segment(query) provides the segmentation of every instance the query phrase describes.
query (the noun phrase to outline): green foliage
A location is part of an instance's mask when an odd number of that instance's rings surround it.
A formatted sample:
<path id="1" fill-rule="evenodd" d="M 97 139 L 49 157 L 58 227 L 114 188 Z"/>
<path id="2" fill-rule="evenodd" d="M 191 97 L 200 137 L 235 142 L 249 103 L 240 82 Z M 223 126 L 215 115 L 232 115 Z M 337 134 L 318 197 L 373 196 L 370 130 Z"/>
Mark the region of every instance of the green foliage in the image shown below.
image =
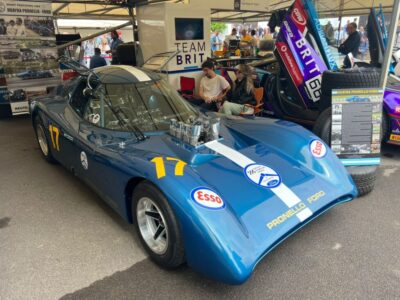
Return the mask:
<path id="1" fill-rule="evenodd" d="M 228 26 L 224 23 L 218 23 L 214 22 L 212 23 L 211 24 L 211 30 L 212 32 L 217 31 L 221 32 L 219 33 L 224 33 L 226 31 L 227 27 Z"/>

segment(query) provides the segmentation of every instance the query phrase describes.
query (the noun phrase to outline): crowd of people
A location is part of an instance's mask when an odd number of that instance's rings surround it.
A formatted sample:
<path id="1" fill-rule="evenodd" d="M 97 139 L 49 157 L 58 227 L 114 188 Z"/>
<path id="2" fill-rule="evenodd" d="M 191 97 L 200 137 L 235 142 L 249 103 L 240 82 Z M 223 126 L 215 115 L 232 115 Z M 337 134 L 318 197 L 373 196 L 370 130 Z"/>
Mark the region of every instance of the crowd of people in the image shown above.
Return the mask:
<path id="1" fill-rule="evenodd" d="M 224 39 L 222 38 L 220 33 L 218 30 L 214 31 L 211 35 L 211 50 L 213 54 L 216 51 L 223 50 L 227 50 L 229 47 L 229 41 L 234 40 L 240 40 L 241 42 L 245 42 L 254 47 L 256 47 L 259 45 L 259 41 L 263 39 L 272 39 L 276 37 L 276 32 L 273 36 L 270 32 L 270 30 L 267 26 L 266 28 L 250 29 L 241 28 L 243 29 L 232 28 L 231 34 L 225 35 Z"/>

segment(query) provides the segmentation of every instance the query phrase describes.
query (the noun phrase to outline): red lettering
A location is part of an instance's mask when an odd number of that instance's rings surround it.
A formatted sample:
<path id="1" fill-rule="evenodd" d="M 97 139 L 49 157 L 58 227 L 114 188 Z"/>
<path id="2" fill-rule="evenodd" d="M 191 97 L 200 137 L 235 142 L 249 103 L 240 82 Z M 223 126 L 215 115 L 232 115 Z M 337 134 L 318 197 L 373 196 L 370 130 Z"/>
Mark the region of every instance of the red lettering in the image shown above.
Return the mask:
<path id="1" fill-rule="evenodd" d="M 215 201 L 215 196 L 214 195 L 210 195 L 211 201 L 211 202 L 215 202 L 216 200 Z"/>
<path id="2" fill-rule="evenodd" d="M 210 201 L 209 196 L 208 194 L 204 194 L 205 201 Z"/>
<path id="3" fill-rule="evenodd" d="M 197 198 L 202 201 L 204 200 L 203 197 L 203 192 L 202 191 L 198 191 L 197 194 Z"/>
<path id="4" fill-rule="evenodd" d="M 222 203 L 222 201 L 220 197 L 218 196 L 216 196 L 216 202 L 220 204 Z"/>

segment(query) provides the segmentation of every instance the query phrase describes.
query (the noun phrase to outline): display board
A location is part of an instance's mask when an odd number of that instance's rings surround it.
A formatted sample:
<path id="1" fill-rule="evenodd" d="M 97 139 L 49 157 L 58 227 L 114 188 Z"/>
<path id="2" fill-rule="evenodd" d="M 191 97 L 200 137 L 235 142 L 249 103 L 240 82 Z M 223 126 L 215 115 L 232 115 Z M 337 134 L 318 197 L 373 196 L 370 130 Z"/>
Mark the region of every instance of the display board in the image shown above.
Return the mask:
<path id="1" fill-rule="evenodd" d="M 383 93 L 383 89 L 375 89 L 364 89 L 332 90 L 332 116 L 331 139 L 331 149 L 335 152 L 345 165 L 359 165 L 361 164 L 370 165 L 380 164 L 381 127 L 382 111 Z"/>
<path id="2" fill-rule="evenodd" d="M 30 98 L 46 93 L 49 88 L 58 84 L 60 79 L 59 78 L 56 46 L 55 41 L 54 26 L 50 1 L 28 1 L 0 0 L 0 64 L 3 68 L 4 78 L 0 83 L 1 85 L 0 90 L 3 94 L 0 98 L 0 104 L 9 104 L 13 115 L 25 114 L 29 112 L 28 102 Z"/>

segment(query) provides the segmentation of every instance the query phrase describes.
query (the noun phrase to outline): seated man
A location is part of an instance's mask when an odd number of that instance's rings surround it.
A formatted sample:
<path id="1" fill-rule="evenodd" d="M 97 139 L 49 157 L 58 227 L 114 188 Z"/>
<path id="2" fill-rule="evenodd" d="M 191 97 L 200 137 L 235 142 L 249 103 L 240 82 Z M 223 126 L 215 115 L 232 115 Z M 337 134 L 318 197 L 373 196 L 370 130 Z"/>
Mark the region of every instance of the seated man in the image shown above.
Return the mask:
<path id="1" fill-rule="evenodd" d="M 202 64 L 202 69 L 205 76 L 201 79 L 200 83 L 199 94 L 201 100 L 196 101 L 194 104 L 198 105 L 205 109 L 217 111 L 217 104 L 222 103 L 223 100 L 226 94 L 230 89 L 230 86 L 228 82 L 225 78 L 221 76 L 216 74 L 214 70 L 214 65 L 212 61 L 208 60 Z"/>
<path id="2" fill-rule="evenodd" d="M 253 106 L 256 105 L 256 101 L 254 98 L 254 86 L 253 82 L 251 69 L 248 65 L 241 64 L 237 66 L 236 74 L 237 78 L 234 83 L 232 90 L 228 93 L 227 97 L 227 101 L 224 102 L 219 112 L 230 115 L 240 115 L 241 113 L 248 114 L 253 114 L 254 110 L 252 107 L 245 105 L 249 105 Z"/>

